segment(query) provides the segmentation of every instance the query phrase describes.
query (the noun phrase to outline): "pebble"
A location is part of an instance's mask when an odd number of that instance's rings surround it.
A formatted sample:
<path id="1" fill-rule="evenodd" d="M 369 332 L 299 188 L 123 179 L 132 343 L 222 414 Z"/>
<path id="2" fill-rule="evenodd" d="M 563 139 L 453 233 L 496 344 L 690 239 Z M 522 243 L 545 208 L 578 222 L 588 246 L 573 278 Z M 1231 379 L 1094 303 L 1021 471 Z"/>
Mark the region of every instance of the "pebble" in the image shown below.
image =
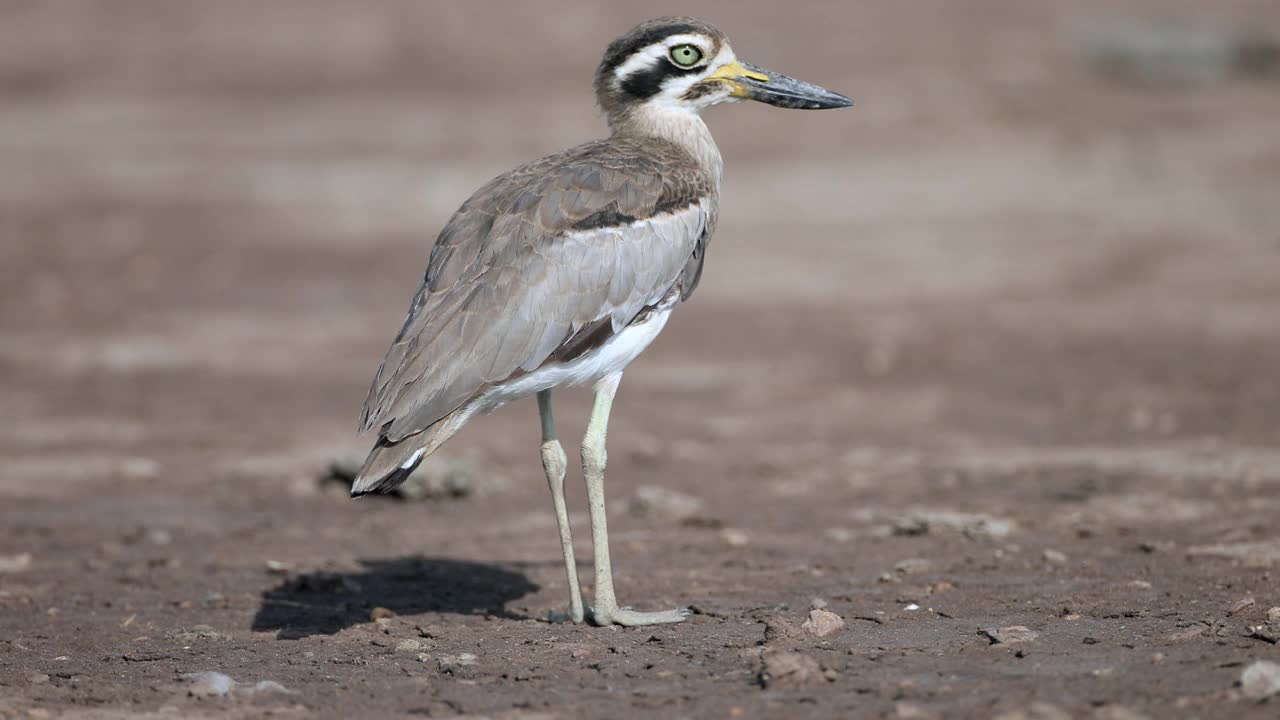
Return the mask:
<path id="1" fill-rule="evenodd" d="M 764 688 L 784 688 L 797 689 L 822 684 L 832 679 L 823 670 L 816 659 L 794 651 L 776 650 L 767 652 L 762 655 L 762 668 L 759 674 L 759 681 Z"/>
<path id="2" fill-rule="evenodd" d="M 731 528 L 725 528 L 720 533 L 722 540 L 728 545 L 732 547 L 744 547 L 750 543 L 749 536 L 744 531 Z"/>
<path id="3" fill-rule="evenodd" d="M 1233 603 L 1228 609 L 1226 614 L 1229 617 L 1237 615 L 1251 607 L 1256 603 L 1255 599 L 1251 597 L 1246 597 Z"/>
<path id="4" fill-rule="evenodd" d="M 772 616 L 765 621 L 764 639 L 766 644 L 799 640 L 805 637 L 804 631 L 791 620 L 780 616 Z"/>
<path id="5" fill-rule="evenodd" d="M 808 633 L 817 637 L 826 637 L 844 630 L 847 623 L 836 613 L 820 608 L 816 608 L 810 611 L 808 618 L 800 627 Z"/>
<path id="6" fill-rule="evenodd" d="M 1124 706 L 1118 705 L 1106 705 L 1097 709 L 1092 716 L 1093 720 L 1148 720 L 1147 716 L 1141 714 Z"/>
<path id="7" fill-rule="evenodd" d="M 389 619 L 396 616 L 396 612 L 384 607 L 379 606 L 373 608 L 370 613 L 370 619 L 375 621 L 382 619 Z"/>
<path id="8" fill-rule="evenodd" d="M 1045 549 L 1042 554 L 1044 560 L 1050 564 L 1060 566 L 1068 564 L 1068 556 L 1060 551 L 1053 549 Z"/>
<path id="9" fill-rule="evenodd" d="M 1188 549 L 1187 553 L 1189 557 L 1213 557 L 1239 561 L 1246 567 L 1269 567 L 1280 561 L 1280 538 L 1262 541 L 1231 543 L 1193 547 Z"/>
<path id="10" fill-rule="evenodd" d="M 893 568 L 895 572 L 904 575 L 908 575 L 928 572 L 931 568 L 932 564 L 929 560 L 921 558 L 909 558 L 896 563 Z"/>
<path id="11" fill-rule="evenodd" d="M 399 652 L 417 652 L 423 648 L 423 643 L 416 639 L 406 639 L 401 641 L 395 646 L 395 650 Z"/>
<path id="12" fill-rule="evenodd" d="M 271 692 L 285 694 L 294 694 L 297 692 L 287 688 L 280 683 L 272 680 L 264 680 L 258 682 L 254 687 L 254 692 Z"/>
<path id="13" fill-rule="evenodd" d="M 220 672 L 204 671 L 205 672 L 189 673 L 182 676 L 190 682 L 188 690 L 189 694 L 197 697 L 224 696 L 229 694 L 236 686 L 236 682 L 229 676 Z"/>
<path id="14" fill-rule="evenodd" d="M 686 520 L 697 516 L 703 511 L 704 503 L 701 499 L 685 493 L 653 485 L 643 485 L 638 487 L 625 503 L 628 510 L 631 514 L 639 516 L 660 515 L 676 520 Z"/>
<path id="15" fill-rule="evenodd" d="M 439 672 L 453 674 L 460 668 L 477 665 L 478 660 L 477 656 L 471 653 L 462 653 L 456 656 L 441 656 L 437 661 L 437 668 Z"/>
<path id="16" fill-rule="evenodd" d="M 1253 626 L 1250 629 L 1253 637 L 1273 643 L 1280 643 L 1280 607 L 1272 607 L 1267 612 L 1267 619 L 1265 624 Z"/>
<path id="17" fill-rule="evenodd" d="M 1280 663 L 1268 661 L 1255 661 L 1243 670 L 1239 683 L 1245 696 L 1251 699 L 1261 701 L 1280 694 Z"/>
<path id="18" fill-rule="evenodd" d="M 1005 538 L 1014 532 L 1016 524 L 1013 520 L 980 513 L 966 513 L 950 511 L 919 511 L 898 519 L 893 526 L 894 535 L 922 535 L 938 529 L 957 531 L 971 538 Z"/>
<path id="19" fill-rule="evenodd" d="M 850 542 L 854 537 L 854 533 L 846 528 L 834 527 L 824 530 L 824 536 L 833 542 L 842 543 Z"/>
<path id="20" fill-rule="evenodd" d="M 1024 626 L 1005 626 L 1003 627 L 983 628 L 978 634 L 989 639 L 992 645 L 1003 644 L 1013 644 L 1032 641 L 1040 637 L 1038 633 Z"/>
<path id="21" fill-rule="evenodd" d="M 31 564 L 33 558 L 30 553 L 26 552 L 14 555 L 0 555 L 0 573 L 15 573 L 25 571 Z"/>
<path id="22" fill-rule="evenodd" d="M 1072 715 L 1059 707 L 1043 702 L 1033 702 L 1027 708 L 1008 711 L 995 716 L 993 720 L 1072 720 Z"/>

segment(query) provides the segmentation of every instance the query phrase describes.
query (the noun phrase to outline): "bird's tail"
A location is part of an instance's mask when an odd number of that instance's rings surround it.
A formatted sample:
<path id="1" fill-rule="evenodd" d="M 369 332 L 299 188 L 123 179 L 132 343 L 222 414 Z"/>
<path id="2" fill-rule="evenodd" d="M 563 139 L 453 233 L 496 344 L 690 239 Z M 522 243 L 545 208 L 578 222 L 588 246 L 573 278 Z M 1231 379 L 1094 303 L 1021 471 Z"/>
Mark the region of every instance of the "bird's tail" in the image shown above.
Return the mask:
<path id="1" fill-rule="evenodd" d="M 393 442 L 381 434 L 376 444 L 367 457 L 360 472 L 353 482 L 351 492 L 352 497 L 375 493 L 389 493 L 404 482 L 427 456 L 431 454 L 458 431 L 466 419 L 461 412 L 455 411 L 418 433 Z"/>

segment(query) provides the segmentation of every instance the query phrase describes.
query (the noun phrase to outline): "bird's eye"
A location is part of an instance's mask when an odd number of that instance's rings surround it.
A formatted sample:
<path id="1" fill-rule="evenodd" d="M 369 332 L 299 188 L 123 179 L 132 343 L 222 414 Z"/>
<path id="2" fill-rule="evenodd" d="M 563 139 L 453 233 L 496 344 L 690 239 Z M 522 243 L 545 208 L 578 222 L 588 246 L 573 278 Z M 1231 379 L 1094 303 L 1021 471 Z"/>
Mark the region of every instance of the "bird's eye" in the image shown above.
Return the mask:
<path id="1" fill-rule="evenodd" d="M 703 59 L 703 53 L 699 48 L 690 44 L 684 44 L 672 48 L 670 52 L 670 57 L 673 63 L 682 68 L 688 68 L 694 66 Z"/>

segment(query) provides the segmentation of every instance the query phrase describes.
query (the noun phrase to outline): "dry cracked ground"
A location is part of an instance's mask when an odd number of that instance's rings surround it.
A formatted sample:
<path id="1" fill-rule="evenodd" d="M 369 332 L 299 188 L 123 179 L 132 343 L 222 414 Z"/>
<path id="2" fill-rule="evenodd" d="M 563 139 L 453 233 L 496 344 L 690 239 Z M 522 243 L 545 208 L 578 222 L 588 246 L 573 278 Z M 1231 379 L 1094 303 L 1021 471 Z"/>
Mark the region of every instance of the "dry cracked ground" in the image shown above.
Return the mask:
<path id="1" fill-rule="evenodd" d="M 0 9 L 0 718 L 396 717 L 1005 718 L 1275 717 L 1280 594 L 1280 83 L 1274 64 L 1280 9 L 1274 2 L 863 2 L 778 6 L 763 2 L 622 5 L 377 2 L 10 2 Z M 349 498 L 328 469 L 366 448 L 352 431 L 364 390 L 417 282 L 435 231 L 472 188 L 507 167 L 600 133 L 587 87 L 603 43 L 646 14 L 692 12 L 724 25 L 742 57 L 847 92 L 860 103 L 848 112 L 810 114 L 741 105 L 708 113 L 727 161 L 722 220 L 701 289 L 624 380 L 612 425 L 609 484 L 620 597 L 638 608 L 692 607 L 687 624 L 653 629 L 598 629 L 545 622 L 565 604 L 565 578 L 537 451 L 536 409 L 523 401 L 472 423 L 428 469 L 423 499 Z M 558 394 L 562 437 L 581 433 L 588 399 L 579 391 Z M 580 480 L 571 474 L 570 497 L 585 577 L 590 548 Z"/>

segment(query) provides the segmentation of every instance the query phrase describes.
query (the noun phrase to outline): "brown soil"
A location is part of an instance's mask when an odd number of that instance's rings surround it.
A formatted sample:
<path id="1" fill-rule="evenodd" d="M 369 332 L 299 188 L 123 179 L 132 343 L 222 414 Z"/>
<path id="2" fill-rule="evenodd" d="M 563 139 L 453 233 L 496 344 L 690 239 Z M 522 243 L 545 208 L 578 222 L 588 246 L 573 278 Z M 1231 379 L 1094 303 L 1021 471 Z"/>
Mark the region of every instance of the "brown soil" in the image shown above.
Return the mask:
<path id="1" fill-rule="evenodd" d="M 668 6 L 722 23 L 743 57 L 855 96 L 854 110 L 813 114 L 741 105 L 709 113 L 728 165 L 720 227 L 699 292 L 624 379 L 610 435 L 611 526 L 620 599 L 641 609 L 692 606 L 689 623 L 654 629 L 586 628 L 543 621 L 566 602 L 557 538 L 537 452 L 536 409 L 526 401 L 472 423 L 445 451 L 470 463 L 472 493 L 454 500 L 351 499 L 323 477 L 330 461 L 365 449 L 352 431 L 365 388 L 415 286 L 435 231 L 472 188 L 513 164 L 599 134 L 587 87 L 602 44 L 644 13 L 565 3 L 488 5 L 388 2 L 57 3 L 29 0 L 0 8 L 0 686 L 0 717 L 853 717 L 1275 717 L 1280 697 L 1259 704 L 1234 685 L 1249 662 L 1280 659 L 1280 646 L 1251 636 L 1280 598 L 1274 568 L 1280 553 L 1280 84 L 1267 74 L 1145 80 L 1103 74 L 1081 56 L 1088 29 L 1111 19 L 1159 18 L 1280 37 L 1280 5 L 1271 2 L 1167 3 L 866 2 L 792 7 L 752 1 Z M 581 433 L 588 397 L 575 390 L 558 394 L 562 436 Z M 196 697 L 188 673 L 223 672 L 240 683 L 228 696 Z M 848 625 L 822 638 L 801 627 L 817 598 Z M 692 496 L 695 508 L 628 503 L 646 485 Z M 570 491 L 585 579 L 590 546 L 577 474 Z"/>

